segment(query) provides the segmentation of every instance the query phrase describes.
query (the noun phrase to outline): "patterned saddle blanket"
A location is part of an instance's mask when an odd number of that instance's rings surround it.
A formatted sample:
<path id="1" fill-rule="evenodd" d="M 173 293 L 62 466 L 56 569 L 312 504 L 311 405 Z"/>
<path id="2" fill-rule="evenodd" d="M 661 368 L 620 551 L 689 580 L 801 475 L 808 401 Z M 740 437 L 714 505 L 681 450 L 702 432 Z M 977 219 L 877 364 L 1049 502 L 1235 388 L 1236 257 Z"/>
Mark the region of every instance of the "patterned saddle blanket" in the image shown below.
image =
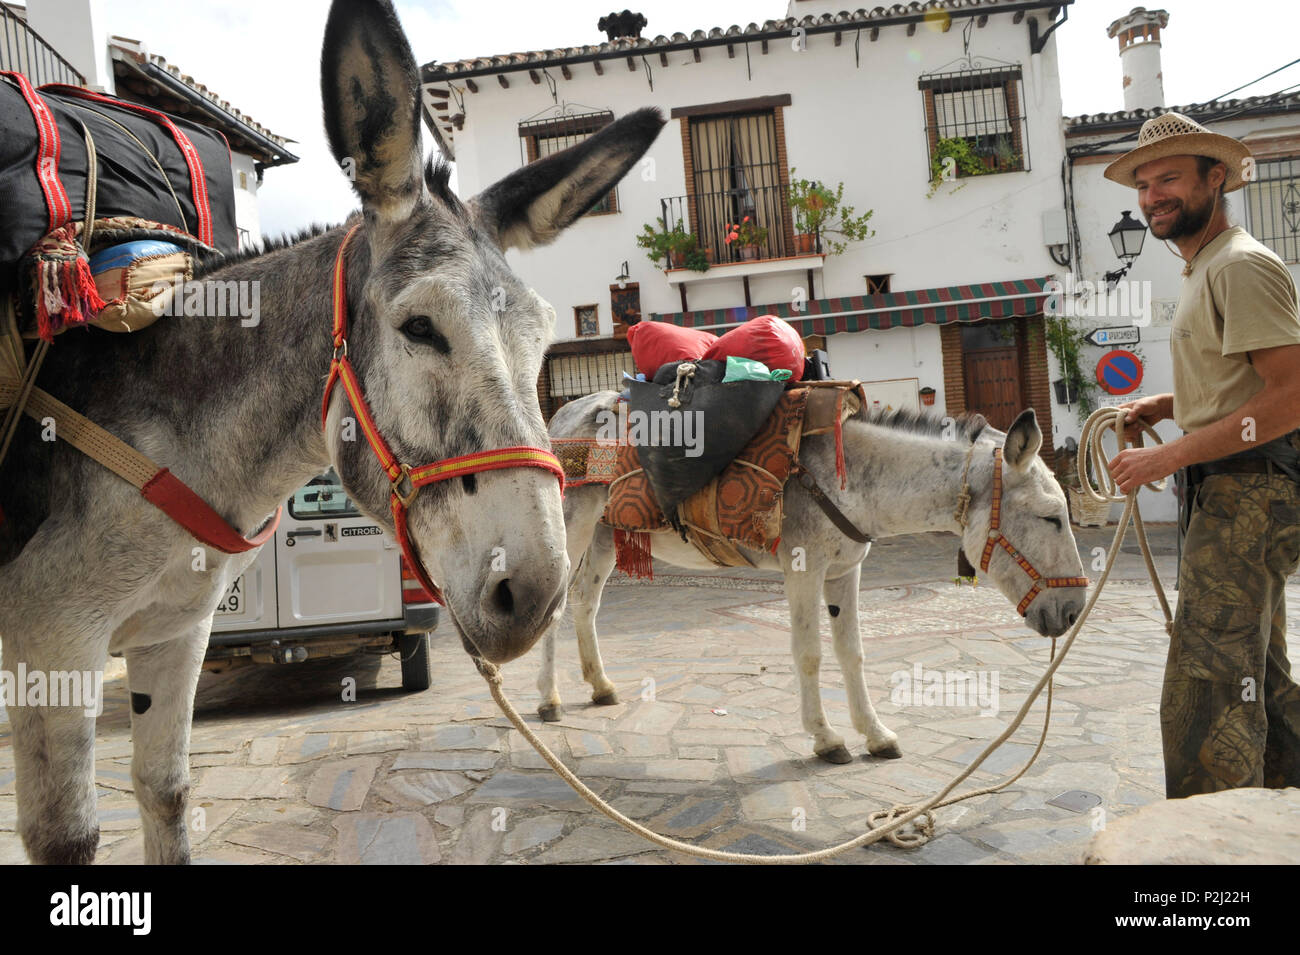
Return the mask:
<path id="1" fill-rule="evenodd" d="M 717 477 L 678 505 L 678 518 L 686 539 L 716 566 L 754 566 L 739 548 L 774 552 L 780 538 L 784 490 L 805 434 L 835 433 L 838 474 L 844 478 L 841 424 L 865 405 L 865 395 L 859 381 L 808 382 L 785 391 L 763 427 Z M 652 577 L 648 534 L 671 531 L 637 455 L 637 449 L 625 438 L 617 443 L 595 439 L 554 439 L 551 446 L 564 467 L 567 485 L 607 484 L 611 492 L 601 521 L 614 528 L 618 568 L 634 576 Z"/>

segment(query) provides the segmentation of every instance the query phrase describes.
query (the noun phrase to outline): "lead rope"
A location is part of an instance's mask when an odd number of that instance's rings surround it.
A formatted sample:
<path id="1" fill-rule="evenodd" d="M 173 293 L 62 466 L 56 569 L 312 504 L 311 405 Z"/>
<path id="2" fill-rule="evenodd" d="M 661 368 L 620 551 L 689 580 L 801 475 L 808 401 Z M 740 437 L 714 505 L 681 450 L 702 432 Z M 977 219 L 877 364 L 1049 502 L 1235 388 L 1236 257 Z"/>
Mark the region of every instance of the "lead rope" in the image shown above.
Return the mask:
<path id="1" fill-rule="evenodd" d="M 1166 615 L 1166 630 L 1172 625 L 1168 605 L 1158 579 L 1137 508 L 1137 488 L 1125 495 L 1118 495 L 1100 442 L 1108 428 L 1115 432 L 1122 448 L 1124 409 L 1105 408 L 1096 410 L 1086 422 L 1079 452 L 1079 468 L 1083 468 L 1084 454 L 1093 454 L 1094 468 L 1106 481 L 1099 492 L 1084 480 L 1085 491 L 1098 500 L 1125 503 L 1103 572 L 1080 615 L 1057 654 L 1055 637 L 1052 641 L 1052 660 L 1007 728 L 938 793 L 919 805 L 901 804 L 871 814 L 867 821 L 871 831 L 832 847 L 799 854 L 759 855 L 713 850 L 660 835 L 615 810 L 590 789 L 558 759 L 522 719 L 506 696 L 498 666 L 474 657 L 476 667 L 487 682 L 493 698 L 512 723 L 559 776 L 595 808 L 625 828 L 662 847 L 709 860 L 764 865 L 783 865 L 819 862 L 886 838 L 902 848 L 917 848 L 933 835 L 933 810 L 1001 790 L 1020 778 L 1034 763 L 1042 749 L 1050 723 L 1052 695 L 1051 678 L 1062 663 L 1097 600 L 1109 576 L 1131 518 L 1136 514 L 1140 545 Z M 1034 753 L 1018 772 L 998 784 L 944 799 L 1017 730 L 1045 686 L 1049 689 L 1043 729 Z M 901 833 L 897 830 L 923 816 L 913 833 Z M 1163 442 L 1149 425 L 1141 426 L 1158 444 Z M 1164 481 L 1146 485 L 1156 490 L 1163 490 Z"/>

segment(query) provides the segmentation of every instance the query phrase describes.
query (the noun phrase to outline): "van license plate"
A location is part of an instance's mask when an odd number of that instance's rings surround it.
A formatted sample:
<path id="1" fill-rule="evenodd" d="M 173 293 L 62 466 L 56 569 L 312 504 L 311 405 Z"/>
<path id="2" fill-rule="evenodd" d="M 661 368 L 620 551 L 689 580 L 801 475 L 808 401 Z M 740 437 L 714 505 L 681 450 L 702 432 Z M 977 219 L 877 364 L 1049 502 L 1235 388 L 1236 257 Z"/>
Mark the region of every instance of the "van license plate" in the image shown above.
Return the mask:
<path id="1" fill-rule="evenodd" d="M 245 578 L 242 574 L 232 584 L 217 607 L 216 615 L 229 614 L 236 614 L 242 612 L 244 608 L 244 584 Z"/>

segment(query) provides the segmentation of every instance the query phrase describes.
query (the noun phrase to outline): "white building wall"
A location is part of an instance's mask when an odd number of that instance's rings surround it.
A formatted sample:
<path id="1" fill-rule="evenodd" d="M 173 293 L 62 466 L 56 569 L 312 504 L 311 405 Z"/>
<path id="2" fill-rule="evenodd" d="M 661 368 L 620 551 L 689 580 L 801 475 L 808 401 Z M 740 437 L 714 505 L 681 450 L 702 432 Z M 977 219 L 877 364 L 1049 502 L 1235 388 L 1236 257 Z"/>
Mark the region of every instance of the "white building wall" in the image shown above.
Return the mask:
<path id="1" fill-rule="evenodd" d="M 1059 74 L 1054 41 L 1038 57 L 1028 54 L 1028 23 L 1012 24 L 1010 15 L 990 14 L 986 27 L 972 31 L 971 52 L 983 58 L 1022 64 L 1030 171 L 971 178 L 927 198 L 929 172 L 923 96 L 916 83 L 921 74 L 961 68 L 962 32 L 921 25 L 911 38 L 903 26 L 882 28 L 875 43 L 864 29 L 860 41 L 861 66 L 855 66 L 853 32 L 836 48 L 832 34 L 809 35 L 804 51 L 795 51 L 792 41 L 770 41 L 766 56 L 756 41 L 749 45 L 749 79 L 743 43 L 730 59 L 725 46 L 704 49 L 697 64 L 690 51 L 671 53 L 667 69 L 651 54 L 654 90 L 650 91 L 639 56 L 631 72 L 623 59 L 603 60 L 604 76 L 588 63 L 571 66 L 572 81 L 551 70 L 562 101 L 622 114 L 641 106 L 677 107 L 789 93 L 793 104 L 783 110 L 789 162 L 799 175 L 845 185 L 845 200 L 860 212 L 871 208 L 876 236 L 828 259 L 815 280 L 815 298 L 863 294 L 866 274 L 893 273 L 893 291 L 1045 276 L 1059 271 L 1047 254 L 1042 237 L 1041 212 L 1062 207 Z M 558 337 L 572 337 L 572 306 L 598 302 L 602 334 L 612 332 L 608 288 L 626 259 L 640 289 L 643 314 L 680 311 L 679 292 L 634 244 L 637 233 L 660 214 L 659 199 L 686 194 L 679 120 L 670 120 L 645 158 L 619 185 L 620 214 L 583 218 L 551 247 L 509 254 L 514 268 L 558 310 Z M 522 165 L 517 124 L 553 106 L 546 83 L 532 84 L 526 72 L 515 72 L 504 90 L 492 76 L 476 78 L 479 93 L 464 92 L 466 122 L 456 137 L 457 168 L 462 194 L 470 195 Z M 690 309 L 736 306 L 744 301 L 739 278 L 690 284 Z M 804 271 L 750 279 L 751 300 L 757 305 L 791 300 L 792 287 L 806 283 Z M 836 375 L 868 377 L 867 349 L 837 339 L 830 337 Z M 927 383 L 942 389 L 940 369 L 932 366 Z"/>
<path id="2" fill-rule="evenodd" d="M 241 235 L 241 244 L 246 241 L 257 243 L 261 241 L 260 215 L 257 198 L 258 184 L 254 158 L 246 154 L 232 151 L 231 156 L 235 202 L 236 222 L 237 228 L 247 233 L 246 237 Z"/>

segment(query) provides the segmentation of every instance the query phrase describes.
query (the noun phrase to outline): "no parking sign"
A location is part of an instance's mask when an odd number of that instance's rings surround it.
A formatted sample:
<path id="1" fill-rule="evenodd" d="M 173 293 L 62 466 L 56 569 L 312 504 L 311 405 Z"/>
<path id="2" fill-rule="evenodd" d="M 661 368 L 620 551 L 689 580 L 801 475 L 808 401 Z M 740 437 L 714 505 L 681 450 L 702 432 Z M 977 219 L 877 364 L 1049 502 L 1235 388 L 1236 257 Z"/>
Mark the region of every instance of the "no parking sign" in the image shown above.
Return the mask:
<path id="1" fill-rule="evenodd" d="M 1125 349 L 1115 349 L 1105 354 L 1098 362 L 1096 372 L 1098 381 L 1102 388 L 1112 395 L 1124 395 L 1135 391 L 1141 383 L 1143 374 L 1143 365 L 1134 353 Z"/>

